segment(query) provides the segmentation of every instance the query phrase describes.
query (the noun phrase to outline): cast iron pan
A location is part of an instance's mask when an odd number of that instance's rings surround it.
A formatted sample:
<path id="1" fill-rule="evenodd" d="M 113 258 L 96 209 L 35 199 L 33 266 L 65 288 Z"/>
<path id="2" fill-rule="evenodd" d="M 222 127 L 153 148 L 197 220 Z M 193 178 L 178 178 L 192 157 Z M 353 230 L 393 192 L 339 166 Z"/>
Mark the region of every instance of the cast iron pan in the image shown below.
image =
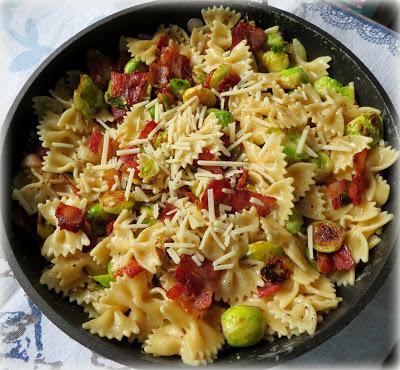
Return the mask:
<path id="1" fill-rule="evenodd" d="M 120 35 L 135 36 L 137 32 L 152 34 L 160 23 L 175 23 L 185 28 L 187 20 L 193 17 L 200 17 L 200 9 L 214 4 L 207 1 L 162 1 L 133 7 L 110 16 L 90 26 L 65 43 L 47 58 L 27 82 L 11 107 L 2 130 L 2 166 L 4 170 L 2 188 L 3 205 L 1 209 L 6 236 L 4 244 L 7 257 L 17 279 L 31 299 L 52 322 L 68 335 L 85 346 L 106 357 L 118 362 L 135 367 L 157 366 L 178 367 L 184 366 L 179 358 L 157 358 L 144 354 L 139 345 L 107 340 L 91 334 L 81 328 L 82 322 L 87 321 L 87 317 L 80 307 L 40 285 L 39 280 L 45 261 L 40 254 L 40 245 L 31 235 L 12 221 L 10 216 L 17 206 L 10 198 L 11 181 L 19 166 L 30 132 L 34 131 L 36 123 L 32 107 L 32 97 L 45 94 L 68 69 L 85 69 L 84 51 L 93 47 L 107 53 L 116 53 Z M 395 254 L 393 247 L 396 243 L 400 217 L 396 217 L 384 230 L 381 243 L 372 251 L 369 264 L 359 267 L 357 276 L 364 276 L 354 287 L 339 288 L 339 295 L 343 297 L 343 302 L 338 309 L 328 315 L 313 337 L 305 335 L 289 339 L 278 339 L 272 344 L 264 342 L 246 349 L 227 349 L 219 354 L 217 364 L 227 366 L 235 365 L 244 366 L 248 365 L 268 367 L 279 361 L 291 359 L 319 345 L 347 325 L 371 299 L 385 280 L 391 268 Z M 386 127 L 386 138 L 392 146 L 399 148 L 398 118 L 388 97 L 379 83 L 358 58 L 331 36 L 305 21 L 286 12 L 257 3 L 248 2 L 218 1 L 217 6 L 222 3 L 238 10 L 264 28 L 278 24 L 287 40 L 297 37 L 305 46 L 310 59 L 318 56 L 329 55 L 333 58 L 331 65 L 331 75 L 343 82 L 355 81 L 359 104 L 376 107 L 382 110 Z M 392 186 L 391 198 L 385 208 L 394 214 L 398 196 L 394 186 L 397 182 L 395 168 L 393 167 L 384 174 Z"/>

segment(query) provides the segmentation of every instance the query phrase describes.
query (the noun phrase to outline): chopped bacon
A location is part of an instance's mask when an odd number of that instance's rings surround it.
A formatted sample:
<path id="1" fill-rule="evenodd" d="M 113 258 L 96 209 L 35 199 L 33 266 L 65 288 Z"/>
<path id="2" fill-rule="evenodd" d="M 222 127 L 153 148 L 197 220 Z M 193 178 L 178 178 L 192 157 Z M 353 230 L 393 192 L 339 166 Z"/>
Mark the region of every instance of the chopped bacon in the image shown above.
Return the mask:
<path id="1" fill-rule="evenodd" d="M 266 36 L 263 29 L 259 28 L 252 24 L 242 21 L 236 26 L 231 30 L 232 36 L 232 49 L 243 40 L 246 39 L 251 51 L 254 53 L 260 49 L 264 43 Z"/>
<path id="2" fill-rule="evenodd" d="M 115 176 L 119 176 L 117 177 L 120 178 L 120 172 L 114 169 L 108 169 L 110 170 L 105 170 L 102 176 L 101 177 L 107 184 L 110 189 L 115 183 Z"/>
<path id="3" fill-rule="evenodd" d="M 319 272 L 327 274 L 332 273 L 335 271 L 335 265 L 333 260 L 331 256 L 328 254 L 320 252 L 317 252 L 316 258 L 317 260 L 317 268 Z"/>
<path id="4" fill-rule="evenodd" d="M 189 58 L 179 53 L 179 49 L 171 46 L 172 47 L 165 47 L 163 48 L 159 59 L 151 64 L 149 74 L 148 80 L 152 86 L 159 88 L 165 87 L 168 83 L 170 78 L 174 78 L 187 79 L 191 83 L 193 83 L 192 77 L 191 73 L 190 62 Z"/>
<path id="5" fill-rule="evenodd" d="M 332 254 L 332 258 L 335 266 L 336 271 L 348 271 L 351 269 L 355 266 L 355 262 L 347 246 L 348 245 L 343 245 L 340 249 Z"/>
<path id="6" fill-rule="evenodd" d="M 343 204 L 343 197 L 347 192 L 349 188 L 350 182 L 346 180 L 342 180 L 340 181 L 336 181 L 327 185 L 326 190 L 326 192 L 331 201 L 332 205 L 333 208 L 336 209 L 340 208 Z"/>
<path id="7" fill-rule="evenodd" d="M 126 99 L 129 106 L 135 104 L 143 98 L 147 83 L 147 73 L 141 72 L 137 72 L 130 74 L 115 72 L 111 72 L 111 78 L 112 82 L 111 95 L 113 97 L 120 97 Z"/>
<path id="8" fill-rule="evenodd" d="M 102 89 L 106 87 L 111 77 L 111 72 L 113 68 L 114 62 L 112 58 L 104 55 L 100 52 L 96 50 L 87 50 L 86 55 L 87 64 L 89 69 L 89 73 L 95 83 Z"/>
<path id="9" fill-rule="evenodd" d="M 88 147 L 90 150 L 91 151 L 96 154 L 101 154 L 103 145 L 103 135 L 101 131 L 95 127 L 96 128 L 93 128 L 91 136 L 89 142 Z"/>
<path id="10" fill-rule="evenodd" d="M 229 73 L 229 74 L 222 78 L 217 87 L 217 91 L 221 93 L 226 91 L 230 88 L 234 86 L 239 83 L 241 79 L 237 74 L 233 73 Z"/>
<path id="11" fill-rule="evenodd" d="M 187 197 L 188 197 L 191 202 L 194 203 L 198 200 L 197 199 L 195 195 L 196 194 L 192 194 L 194 193 L 190 191 L 187 191 L 183 194 Z"/>
<path id="12" fill-rule="evenodd" d="M 133 258 L 132 258 L 129 264 L 122 268 L 116 271 L 113 275 L 114 278 L 121 276 L 125 274 L 131 278 L 135 277 L 135 276 L 144 271 L 147 271 Z"/>
<path id="13" fill-rule="evenodd" d="M 172 292 L 170 288 L 169 294 L 173 296 L 177 296 L 181 304 L 185 310 L 191 313 L 203 312 L 211 306 L 214 293 L 217 287 L 221 275 L 221 271 L 215 271 L 213 267 L 212 262 L 208 260 L 204 260 L 201 266 L 198 266 L 192 259 L 190 255 L 183 254 L 181 258 L 180 262 L 174 274 L 177 281 L 178 287 L 174 286 Z M 181 284 L 184 288 L 184 292 L 180 292 L 182 289 Z"/>
<path id="14" fill-rule="evenodd" d="M 102 132 L 98 129 L 95 127 L 92 132 L 89 142 L 88 147 L 92 152 L 99 155 L 102 153 L 103 147 L 103 141 L 104 137 Z M 117 147 L 118 149 L 118 144 L 114 139 L 110 138 L 109 141 L 108 154 L 107 159 L 109 159 L 113 157 L 116 153 Z"/>
<path id="15" fill-rule="evenodd" d="M 114 116 L 115 120 L 117 123 L 121 122 L 123 118 L 127 112 L 128 110 L 121 108 L 112 106 L 111 109 L 112 115 Z"/>
<path id="16" fill-rule="evenodd" d="M 208 149 L 204 148 L 198 157 L 198 160 L 204 160 L 213 161 L 218 159 L 218 157 L 211 153 Z M 199 166 L 202 168 L 214 174 L 224 174 L 224 171 L 222 167 L 220 166 L 203 166 L 205 167 Z"/>
<path id="17" fill-rule="evenodd" d="M 355 174 L 352 179 L 348 192 L 349 196 L 351 200 L 354 205 L 359 205 L 361 202 L 361 196 L 362 192 L 368 188 L 368 180 L 365 173 L 365 165 L 368 154 L 368 149 L 366 148 L 361 151 L 362 152 L 356 153 L 353 157 L 353 162 L 354 166 Z"/>
<path id="18" fill-rule="evenodd" d="M 154 129 L 157 125 L 157 123 L 153 120 L 149 121 L 148 121 L 145 126 L 141 131 L 139 134 L 139 139 L 144 139 L 148 137 L 148 136 Z"/>
<path id="19" fill-rule="evenodd" d="M 134 170 L 134 177 L 136 177 L 137 178 L 139 174 L 137 158 L 137 154 L 128 154 L 130 155 L 126 155 L 120 156 L 121 161 L 122 159 L 123 164 L 121 167 L 121 171 L 126 172 L 129 168 L 133 168 Z M 137 148 L 135 146 L 128 146 L 127 149 Z"/>
<path id="20" fill-rule="evenodd" d="M 108 224 L 107 222 L 106 229 L 106 236 L 108 236 L 112 233 L 115 220 L 110 221 Z"/>
<path id="21" fill-rule="evenodd" d="M 232 203 L 232 195 L 226 193 L 221 190 L 226 189 L 231 190 L 231 186 L 228 179 L 223 179 L 221 180 L 211 180 L 207 186 L 201 198 L 200 204 L 202 209 L 208 209 L 208 190 L 211 189 L 213 190 L 214 202 L 214 207 L 217 218 L 219 215 L 219 204 L 223 203 L 224 204 L 228 204 Z"/>
<path id="22" fill-rule="evenodd" d="M 247 183 L 248 177 L 248 170 L 243 168 L 242 167 L 242 171 L 243 171 L 237 183 L 237 188 L 245 188 Z"/>
<path id="23" fill-rule="evenodd" d="M 168 87 L 164 87 L 158 91 L 159 94 L 163 94 L 164 95 L 168 98 L 168 103 L 170 104 L 174 104 L 176 100 L 176 95 L 170 91 Z M 162 102 L 161 100 L 161 102 L 159 101 L 161 104 Z"/>
<path id="24" fill-rule="evenodd" d="M 80 229 L 84 220 L 85 210 L 80 210 L 82 209 L 76 207 L 67 205 L 62 202 L 61 201 L 56 210 L 55 215 L 58 221 L 58 226 L 59 224 L 60 229 L 64 229 L 69 231 L 76 232 Z"/>
<path id="25" fill-rule="evenodd" d="M 264 287 L 258 288 L 258 296 L 259 298 L 263 298 L 268 297 L 275 294 L 277 292 L 278 292 L 281 286 L 281 284 L 280 283 L 270 284 L 267 283 Z"/>
<path id="26" fill-rule="evenodd" d="M 268 196 L 263 195 L 258 193 L 243 189 L 236 189 L 232 197 L 232 202 L 231 204 L 233 212 L 240 212 L 245 209 L 249 209 L 253 206 L 255 206 L 257 210 L 258 215 L 263 217 L 269 214 L 276 203 L 276 198 Z M 264 205 L 263 206 L 249 202 L 252 197 L 257 199 L 261 201 Z"/>
<path id="27" fill-rule="evenodd" d="M 170 204 L 172 203 L 167 203 L 165 207 L 161 213 L 159 217 L 159 220 L 163 222 L 164 222 L 165 219 L 167 219 L 171 220 L 174 216 L 176 212 L 172 212 L 170 211 L 176 210 L 177 212 L 177 210 L 174 205 Z M 169 212 L 171 212 L 170 215 Z"/>
<path id="28" fill-rule="evenodd" d="M 177 282 L 174 286 L 167 291 L 167 297 L 170 299 L 174 300 L 179 299 L 180 296 L 184 293 L 186 289 L 184 285 L 182 284 L 183 283 Z"/>
<path id="29" fill-rule="evenodd" d="M 156 46 L 158 50 L 162 50 L 163 48 L 168 46 L 169 42 L 170 38 L 171 39 L 170 35 L 166 34 L 162 34 L 157 41 L 157 42 Z"/>

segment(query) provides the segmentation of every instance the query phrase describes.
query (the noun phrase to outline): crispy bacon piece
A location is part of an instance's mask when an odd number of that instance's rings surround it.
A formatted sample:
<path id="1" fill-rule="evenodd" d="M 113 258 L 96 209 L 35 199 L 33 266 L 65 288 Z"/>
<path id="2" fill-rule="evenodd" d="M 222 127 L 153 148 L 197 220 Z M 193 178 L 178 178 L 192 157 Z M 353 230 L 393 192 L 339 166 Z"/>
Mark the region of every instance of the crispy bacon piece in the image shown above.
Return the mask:
<path id="1" fill-rule="evenodd" d="M 252 53 L 254 53 L 259 50 L 264 43 L 266 37 L 264 31 L 260 28 L 259 28 L 252 24 L 242 21 L 236 26 L 231 30 L 232 36 L 232 49 L 239 43 L 243 40 L 246 39 Z"/>
<path id="2" fill-rule="evenodd" d="M 165 219 L 169 219 L 170 220 L 174 217 L 175 213 L 176 212 L 171 212 L 172 211 L 176 209 L 177 210 L 174 205 L 170 204 L 172 203 L 167 203 L 166 207 L 164 208 L 159 217 L 160 222 L 161 220 L 163 223 Z M 172 213 L 171 214 L 167 214 L 170 212 Z"/>
<path id="3" fill-rule="evenodd" d="M 208 149 L 204 148 L 198 157 L 198 160 L 206 160 L 211 161 L 218 160 L 218 157 L 211 153 Z M 222 167 L 220 166 L 198 166 L 214 174 L 224 174 L 224 171 Z"/>
<path id="4" fill-rule="evenodd" d="M 192 260 L 190 255 L 181 255 L 180 262 L 174 274 L 178 284 L 180 285 L 172 287 L 167 294 L 170 296 L 176 296 L 185 310 L 192 313 L 196 313 L 203 312 L 211 306 L 213 295 L 217 287 L 221 275 L 221 271 L 214 271 L 214 269 L 211 261 L 205 260 L 200 267 Z"/>
<path id="5" fill-rule="evenodd" d="M 335 266 L 334 262 L 332 258 L 329 254 L 320 252 L 317 252 L 316 256 L 317 262 L 317 268 L 319 272 L 327 274 L 332 273 L 335 271 Z"/>
<path id="6" fill-rule="evenodd" d="M 100 52 L 96 50 L 88 50 L 86 53 L 86 57 L 89 73 L 93 80 L 99 87 L 103 89 L 106 87 L 111 76 L 111 72 L 113 68 L 114 62 L 112 58 L 104 55 Z"/>
<path id="7" fill-rule="evenodd" d="M 351 200 L 354 205 L 359 205 L 361 202 L 361 196 L 362 192 L 368 188 L 368 180 L 365 173 L 365 165 L 368 154 L 368 149 L 366 148 L 361 151 L 362 152 L 356 153 L 353 157 L 353 165 L 354 163 L 355 174 L 352 179 L 348 192 L 349 196 Z"/>
<path id="8" fill-rule="evenodd" d="M 335 266 L 336 271 L 348 271 L 354 267 L 355 266 L 355 262 L 347 246 L 348 245 L 343 245 L 340 249 L 332 254 L 332 258 Z"/>
<path id="9" fill-rule="evenodd" d="M 207 186 L 201 198 L 200 205 L 202 209 L 208 209 L 208 190 L 211 189 L 213 190 L 214 200 L 214 205 L 215 213 L 218 218 L 219 215 L 219 204 L 223 203 L 228 205 L 232 203 L 232 194 L 228 194 L 222 191 L 222 189 L 226 189 L 231 190 L 231 186 L 228 179 L 223 179 L 221 180 L 211 180 Z"/>
<path id="10" fill-rule="evenodd" d="M 229 74 L 222 78 L 217 87 L 217 91 L 221 93 L 226 91 L 230 88 L 234 86 L 239 83 L 241 79 L 237 74 L 233 73 L 229 73 Z"/>
<path id="11" fill-rule="evenodd" d="M 111 95 L 113 97 L 120 97 L 126 99 L 128 105 L 130 106 L 137 103 L 139 101 L 144 97 L 144 90 L 146 89 L 147 81 L 147 73 L 143 72 L 137 72 L 130 74 L 115 72 L 111 72 L 111 78 L 112 82 Z"/>
<path id="12" fill-rule="evenodd" d="M 263 279 L 268 283 L 277 284 L 281 283 L 291 277 L 292 272 L 285 264 L 284 257 L 273 257 L 267 261 L 265 266 L 261 269 L 260 273 Z"/>
<path id="13" fill-rule="evenodd" d="M 58 221 L 58 226 L 59 224 L 60 229 L 64 229 L 69 231 L 76 232 L 80 229 L 84 220 L 85 214 L 85 210 L 82 210 L 76 207 L 67 205 L 62 202 L 61 201 L 56 210 L 55 215 Z"/>
<path id="14" fill-rule="evenodd" d="M 62 177 L 65 183 L 66 184 L 68 185 L 74 194 L 78 194 L 79 190 L 76 186 L 73 180 L 68 176 L 64 174 L 61 174 Z"/>
<path id="15" fill-rule="evenodd" d="M 355 266 L 355 262 L 347 246 L 348 245 L 343 245 L 339 250 L 333 253 L 325 253 L 317 252 L 317 267 L 319 272 L 327 274 L 332 273 L 336 271 L 348 271 Z"/>
<path id="16" fill-rule="evenodd" d="M 103 176 L 102 174 L 102 179 L 106 182 L 110 189 L 114 184 L 115 182 L 115 176 L 119 176 L 117 177 L 120 178 L 120 172 L 114 169 L 108 169 L 110 170 L 105 170 Z"/>
<path id="17" fill-rule="evenodd" d="M 129 264 L 122 268 L 116 271 L 113 275 L 114 278 L 121 276 L 125 274 L 131 278 L 135 277 L 135 276 L 144 271 L 147 271 L 133 258 L 132 258 Z"/>
<path id="18" fill-rule="evenodd" d="M 108 224 L 107 222 L 106 229 L 106 236 L 108 236 L 112 233 L 115 220 L 110 221 Z"/>
<path id="19" fill-rule="evenodd" d="M 192 194 L 194 193 L 190 191 L 186 191 L 184 194 L 185 196 L 189 198 L 189 199 L 192 203 L 196 203 L 197 199 L 195 195 L 196 194 Z"/>
<path id="20" fill-rule="evenodd" d="M 133 168 L 134 170 L 134 177 L 137 179 L 139 174 L 137 158 L 137 154 L 130 154 L 128 155 L 120 156 L 121 161 L 122 159 L 123 164 L 120 169 L 122 172 L 126 172 L 129 168 Z M 128 146 L 127 149 L 131 149 L 136 147 L 135 146 Z"/>
<path id="21" fill-rule="evenodd" d="M 170 299 L 174 300 L 179 299 L 186 289 L 184 285 L 182 283 L 178 282 L 175 285 L 167 291 L 167 297 Z"/>
<path id="22" fill-rule="evenodd" d="M 114 117 L 116 122 L 118 123 L 122 121 L 123 117 L 124 117 L 128 110 L 121 108 L 112 106 L 111 109 L 111 111 Z"/>
<path id="23" fill-rule="evenodd" d="M 151 85 L 157 88 L 163 88 L 168 84 L 170 77 L 170 71 L 168 67 L 168 66 L 161 65 L 159 62 L 155 62 L 150 65 L 150 67 L 148 76 L 148 80 Z"/>
<path id="24" fill-rule="evenodd" d="M 156 48 L 157 46 L 157 49 L 161 50 L 165 47 L 167 47 L 171 38 L 167 33 L 165 33 L 161 35 L 157 41 Z"/>
<path id="25" fill-rule="evenodd" d="M 279 283 L 273 284 L 269 284 L 267 283 L 264 287 L 258 288 L 258 296 L 259 298 L 263 298 L 268 297 L 278 292 L 281 286 L 281 284 Z"/>
<path id="26" fill-rule="evenodd" d="M 98 129 L 96 128 L 97 127 L 93 128 L 92 134 L 90 138 L 88 146 L 90 150 L 94 153 L 99 155 L 102 153 L 103 147 L 103 142 L 104 136 L 102 132 Z M 110 138 L 109 141 L 107 160 L 115 156 L 117 148 L 118 148 L 118 144 L 114 139 Z"/>
<path id="27" fill-rule="evenodd" d="M 157 125 L 157 123 L 153 120 L 149 121 L 148 121 L 145 126 L 141 131 L 139 134 L 139 139 L 144 139 L 148 137 L 148 136 L 154 129 Z"/>
<path id="28" fill-rule="evenodd" d="M 327 185 L 326 190 L 326 192 L 331 201 L 333 209 L 337 209 L 344 205 L 343 201 L 345 196 L 347 193 L 349 188 L 350 182 L 346 180 L 342 180 L 340 181 L 336 181 Z"/>
<path id="29" fill-rule="evenodd" d="M 276 203 L 276 198 L 268 196 L 263 195 L 258 193 L 243 189 L 236 189 L 232 198 L 232 202 L 231 204 L 233 212 L 240 212 L 245 209 L 249 209 L 253 206 L 255 206 L 257 210 L 258 216 L 267 216 L 272 210 Z M 264 205 L 255 204 L 250 202 L 250 198 L 255 198 L 261 201 Z"/>
<path id="30" fill-rule="evenodd" d="M 243 171 L 237 183 L 237 188 L 245 188 L 247 183 L 248 177 L 248 170 L 243 168 L 242 167 L 242 171 Z"/>

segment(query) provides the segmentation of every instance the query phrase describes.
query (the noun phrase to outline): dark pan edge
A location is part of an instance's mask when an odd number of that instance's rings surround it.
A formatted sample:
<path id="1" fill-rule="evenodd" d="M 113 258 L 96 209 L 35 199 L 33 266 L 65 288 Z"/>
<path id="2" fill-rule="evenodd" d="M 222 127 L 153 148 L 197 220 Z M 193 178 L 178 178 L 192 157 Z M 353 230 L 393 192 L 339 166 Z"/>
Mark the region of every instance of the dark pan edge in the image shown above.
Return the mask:
<path id="1" fill-rule="evenodd" d="M 313 337 L 307 336 L 304 341 L 290 351 L 278 353 L 283 361 L 289 360 L 317 346 L 334 335 L 350 323 L 353 318 L 370 302 L 386 279 L 397 259 L 397 252 L 393 246 L 398 242 L 398 234 L 392 244 L 391 251 L 384 265 L 369 289 L 346 314 L 341 320 L 336 322 L 322 332 L 317 332 Z M 34 288 L 23 272 L 12 251 L 8 237 L 4 244 L 7 259 L 18 281 L 29 296 L 50 321 L 73 339 L 89 349 L 97 351 L 97 343 L 93 341 L 87 342 L 85 335 L 78 331 L 49 306 Z M 13 104 L 6 117 L 1 132 L 0 146 L 3 148 L 9 126 L 17 108 L 32 83 L 55 57 L 77 39 L 93 29 L 111 20 L 134 10 L 165 4 L 162 0 L 135 6 L 117 12 L 89 26 L 59 46 L 51 55 L 47 57 L 29 78 L 15 99 Z M 283 14 L 301 23 L 315 32 L 321 34 L 333 44 L 344 52 L 359 65 L 360 69 L 366 74 L 383 99 L 388 108 L 394 122 L 398 122 L 397 114 L 392 103 L 387 94 L 376 78 L 362 62 L 346 47 L 326 32 L 314 25 L 292 14 L 273 7 L 268 7 L 272 10 Z M 117 361 L 114 350 L 103 347 L 101 352 L 104 356 Z M 249 2 L 248 6 L 256 8 L 266 7 L 264 5 Z M 5 229 L 4 214 L 1 214 L 2 221 L 1 230 L 6 236 Z M 2 197 L 7 194 L 4 188 L 4 182 L 1 182 Z M 4 149 L 2 155 L 2 164 L 6 166 Z M 228 1 L 227 4 L 234 8 L 236 3 Z M 201 3 L 205 5 L 210 5 L 210 3 L 193 1 L 193 3 Z M 147 366 L 152 366 L 150 358 Z"/>

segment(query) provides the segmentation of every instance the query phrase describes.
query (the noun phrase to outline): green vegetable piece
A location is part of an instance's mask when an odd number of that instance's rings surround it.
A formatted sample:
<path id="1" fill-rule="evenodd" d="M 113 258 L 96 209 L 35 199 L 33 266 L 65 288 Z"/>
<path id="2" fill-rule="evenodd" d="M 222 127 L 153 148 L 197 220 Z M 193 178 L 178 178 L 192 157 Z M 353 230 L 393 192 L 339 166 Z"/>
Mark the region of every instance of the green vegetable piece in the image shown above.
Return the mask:
<path id="1" fill-rule="evenodd" d="M 139 174 L 140 177 L 143 178 L 143 179 L 152 177 L 157 175 L 159 171 L 159 168 L 155 160 L 151 159 L 147 160 L 149 161 L 146 161 L 141 170 Z"/>
<path id="2" fill-rule="evenodd" d="M 96 114 L 100 112 L 101 109 L 105 107 L 105 103 L 103 93 L 88 75 L 80 75 L 80 82 L 78 88 L 74 91 L 73 100 L 74 106 L 82 113 L 86 120 L 90 120 L 94 118 Z"/>
<path id="3" fill-rule="evenodd" d="M 304 249 L 303 254 L 305 258 L 313 268 L 317 269 L 317 265 L 316 260 L 310 257 L 309 251 L 307 247 L 305 248 Z"/>
<path id="4" fill-rule="evenodd" d="M 341 226 L 330 220 L 323 221 L 317 221 L 312 223 L 313 245 L 314 249 L 320 252 L 327 253 L 331 253 L 339 250 L 344 240 L 345 234 L 345 229 Z"/>
<path id="5" fill-rule="evenodd" d="M 267 43 L 271 50 L 276 53 L 279 52 L 281 52 L 285 50 L 284 43 L 284 41 L 282 37 L 279 33 L 275 32 L 274 33 L 270 33 L 267 38 Z"/>
<path id="6" fill-rule="evenodd" d="M 135 204 L 134 199 L 130 198 L 127 201 L 125 198 L 125 192 L 122 190 L 115 191 L 110 191 L 105 193 L 101 196 L 99 200 L 104 210 L 109 213 L 116 215 L 119 215 L 123 209 L 132 209 Z"/>
<path id="7" fill-rule="evenodd" d="M 282 247 L 272 242 L 268 241 L 258 241 L 248 245 L 248 249 L 246 255 L 248 258 L 262 261 L 266 261 L 271 258 L 281 256 L 285 253 L 284 252 Z"/>
<path id="8" fill-rule="evenodd" d="M 90 222 L 91 222 L 92 226 L 92 230 L 95 236 L 97 237 L 101 236 L 105 234 L 105 228 L 108 222 L 109 222 L 114 219 L 113 215 L 105 211 L 100 203 L 96 203 L 90 207 L 87 213 L 87 217 Z"/>
<path id="9" fill-rule="evenodd" d="M 294 89 L 299 86 L 305 83 L 306 83 L 310 82 L 306 74 L 302 68 L 297 66 L 291 68 L 285 69 L 280 72 L 279 84 L 285 89 Z"/>
<path id="10" fill-rule="evenodd" d="M 166 142 L 168 137 L 168 133 L 165 131 L 159 131 L 153 144 L 154 148 L 156 148 L 156 149 L 160 147 L 162 143 Z"/>
<path id="11" fill-rule="evenodd" d="M 193 77 L 196 84 L 204 84 L 205 80 L 206 80 L 207 76 L 204 72 L 197 70 L 195 70 L 193 74 Z"/>
<path id="12" fill-rule="evenodd" d="M 124 68 L 124 73 L 130 74 L 140 69 L 141 66 L 142 68 L 142 63 L 138 57 L 134 57 L 128 61 Z"/>
<path id="13" fill-rule="evenodd" d="M 48 223 L 46 219 L 43 216 L 39 210 L 37 220 L 37 234 L 43 239 L 47 239 L 54 231 L 56 227 Z"/>
<path id="14" fill-rule="evenodd" d="M 144 224 L 148 224 L 150 226 L 154 225 L 157 221 L 158 220 L 153 217 L 154 213 L 152 208 L 147 206 L 141 206 L 140 209 L 140 213 L 146 215 L 146 217 L 143 221 Z"/>
<path id="15" fill-rule="evenodd" d="M 104 99 L 106 103 L 115 107 L 122 108 L 126 108 L 127 104 L 127 100 L 121 97 L 112 97 L 111 93 L 112 89 L 112 81 L 110 80 L 106 91 L 104 94 Z"/>
<path id="16" fill-rule="evenodd" d="M 373 139 L 371 146 L 378 144 L 383 138 L 383 121 L 381 117 L 378 113 L 374 112 L 368 112 L 354 119 L 346 125 L 345 130 L 345 135 L 359 135 L 368 136 Z"/>
<path id="17" fill-rule="evenodd" d="M 322 98 L 326 99 L 326 92 L 330 90 L 340 94 L 347 97 L 352 101 L 356 100 L 355 99 L 354 85 L 343 86 L 342 83 L 328 76 L 323 76 L 314 82 L 314 87 Z"/>
<path id="18" fill-rule="evenodd" d="M 320 151 L 317 158 L 312 158 L 308 161 L 317 165 L 315 171 L 317 180 L 321 180 L 328 176 L 328 175 L 332 173 L 333 169 L 333 163 L 331 159 L 330 158 L 328 153 L 324 151 Z"/>
<path id="19" fill-rule="evenodd" d="M 263 338 L 265 329 L 265 320 L 261 310 L 257 307 L 251 306 L 242 305 L 238 306 L 234 306 L 227 309 L 223 314 L 221 318 L 221 322 L 224 335 L 229 345 L 235 347 L 244 347 L 251 346 L 259 342 Z"/>
<path id="20" fill-rule="evenodd" d="M 113 276 L 112 267 L 111 262 L 110 261 L 107 266 L 107 274 L 100 275 L 94 276 L 88 276 L 92 279 L 100 284 L 105 288 L 110 288 L 110 283 L 116 280 L 115 279 Z"/>
<path id="21" fill-rule="evenodd" d="M 206 110 L 206 115 L 213 113 L 217 119 L 218 120 L 218 124 L 222 126 L 222 128 L 228 127 L 226 126 L 234 121 L 232 113 L 231 113 L 228 111 L 222 110 L 215 108 L 210 108 Z"/>
<path id="22" fill-rule="evenodd" d="M 297 148 L 301 135 L 298 133 L 294 131 L 288 131 L 283 139 L 282 145 L 284 146 L 283 151 L 290 160 L 297 161 L 301 161 L 306 160 L 309 156 L 306 152 L 300 153 L 296 153 Z"/>
<path id="23" fill-rule="evenodd" d="M 175 78 L 173 79 L 171 79 L 168 85 L 169 90 L 172 92 L 180 99 L 182 98 L 183 94 L 187 89 L 191 87 L 191 85 L 189 81 L 185 79 L 186 80 Z"/>
<path id="24" fill-rule="evenodd" d="M 219 84 L 225 76 L 227 76 L 232 70 L 232 66 L 229 64 L 222 64 L 214 71 L 210 80 L 210 88 L 214 88 L 217 89 Z"/>
<path id="25" fill-rule="evenodd" d="M 154 105 L 152 106 L 148 109 L 148 111 L 152 119 L 155 119 L 155 105 Z"/>
<path id="26" fill-rule="evenodd" d="M 294 207 L 292 215 L 290 215 L 288 220 L 287 221 L 285 227 L 287 231 L 288 231 L 292 234 L 298 234 L 300 231 L 304 221 L 303 219 L 303 215 L 295 208 Z"/>
<path id="27" fill-rule="evenodd" d="M 289 67 L 289 58 L 287 53 L 281 52 L 275 52 L 271 50 L 266 52 L 262 55 L 262 63 L 269 73 L 270 72 L 279 72 Z"/>

